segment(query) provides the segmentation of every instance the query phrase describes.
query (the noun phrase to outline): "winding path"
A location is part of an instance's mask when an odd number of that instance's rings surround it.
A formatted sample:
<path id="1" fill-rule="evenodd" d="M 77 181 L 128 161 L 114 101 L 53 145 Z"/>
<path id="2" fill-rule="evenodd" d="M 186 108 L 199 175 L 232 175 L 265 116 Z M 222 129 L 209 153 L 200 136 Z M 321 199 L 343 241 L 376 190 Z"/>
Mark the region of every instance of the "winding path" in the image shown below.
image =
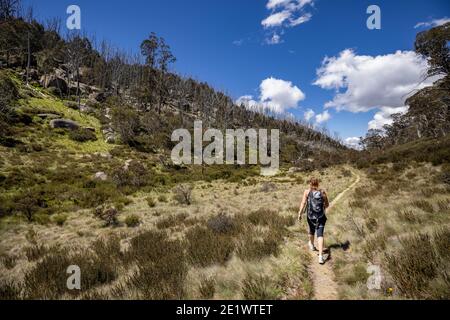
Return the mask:
<path id="1" fill-rule="evenodd" d="M 310 275 L 313 282 L 314 292 L 314 299 L 319 300 L 338 300 L 338 286 L 334 278 L 334 273 L 330 264 L 328 260 L 323 266 L 318 263 L 318 257 L 316 252 L 310 252 L 312 260 L 311 264 L 309 268 Z M 329 210 L 333 208 L 342 198 L 345 194 L 354 188 L 360 181 L 360 176 L 353 171 L 353 175 L 356 175 L 356 180 L 346 189 L 339 194 L 330 204 Z"/>

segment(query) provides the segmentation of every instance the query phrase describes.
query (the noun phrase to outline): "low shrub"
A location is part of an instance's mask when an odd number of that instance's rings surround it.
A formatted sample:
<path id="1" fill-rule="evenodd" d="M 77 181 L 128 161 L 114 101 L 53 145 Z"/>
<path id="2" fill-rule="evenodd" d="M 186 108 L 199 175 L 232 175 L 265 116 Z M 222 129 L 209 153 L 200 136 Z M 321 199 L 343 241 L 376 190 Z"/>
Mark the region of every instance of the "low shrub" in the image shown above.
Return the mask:
<path id="1" fill-rule="evenodd" d="M 248 275 L 246 279 L 243 282 L 242 290 L 242 294 L 245 300 L 276 300 L 280 298 L 281 292 L 277 285 L 273 283 L 272 279 L 266 276 L 256 276 Z"/>
<path id="2" fill-rule="evenodd" d="M 173 190 L 173 194 L 174 200 L 180 204 L 189 205 L 191 205 L 192 201 L 192 197 L 193 185 L 189 184 L 183 184 L 176 186 Z"/>
<path id="3" fill-rule="evenodd" d="M 84 143 L 82 142 L 95 141 L 97 140 L 95 133 L 90 130 L 86 129 L 79 129 L 77 130 L 73 130 L 69 132 L 69 138 L 74 141 Z"/>
<path id="4" fill-rule="evenodd" d="M 156 206 L 156 202 L 154 198 L 149 196 L 149 197 L 146 198 L 146 201 L 148 205 L 150 208 L 154 208 Z"/>
<path id="5" fill-rule="evenodd" d="M 113 226 L 117 226 L 118 224 L 118 215 L 119 213 L 117 209 L 113 207 L 104 205 L 97 207 L 94 211 L 94 215 L 104 221 L 106 227 Z"/>
<path id="6" fill-rule="evenodd" d="M 427 298 L 427 294 L 430 281 L 437 277 L 439 270 L 439 259 L 433 247 L 430 236 L 426 234 L 417 234 L 404 238 L 400 240 L 402 249 L 396 254 L 386 254 L 384 259 L 387 270 L 392 277 L 396 285 L 401 293 L 408 298 L 419 299 Z M 445 266 L 443 266 L 443 271 L 446 272 Z"/>
<path id="7" fill-rule="evenodd" d="M 201 298 L 204 299 L 211 299 L 214 297 L 215 291 L 215 280 L 212 278 L 205 278 L 207 279 L 203 279 L 200 284 L 198 290 Z"/>
<path id="8" fill-rule="evenodd" d="M 131 240 L 131 248 L 127 254 L 128 258 L 127 261 L 137 261 L 137 272 L 129 278 L 128 283 L 131 287 L 137 289 L 140 294 L 140 298 L 154 300 L 182 299 L 185 295 L 184 288 L 184 281 L 187 275 L 188 270 L 184 253 L 184 244 L 177 240 L 169 240 L 167 234 L 163 232 L 148 231 L 139 235 Z"/>
<path id="9" fill-rule="evenodd" d="M 184 223 L 187 219 L 188 215 L 184 213 L 182 213 L 175 215 L 171 215 L 160 220 L 156 223 L 157 228 L 160 229 L 168 229 L 179 225 Z"/>
<path id="10" fill-rule="evenodd" d="M 67 268 L 72 265 L 79 266 L 82 271 L 81 286 L 83 292 L 104 284 L 110 283 L 116 279 L 117 275 L 112 264 L 105 260 L 99 259 L 97 256 L 84 252 L 80 254 L 73 254 L 66 250 L 61 249 L 53 251 L 36 264 L 36 266 L 25 274 L 24 282 L 25 286 L 25 297 L 28 299 L 44 299 L 48 300 L 61 299 L 64 295 L 71 296 L 80 294 L 82 290 L 69 290 L 66 285 L 67 281 Z"/>
<path id="11" fill-rule="evenodd" d="M 202 267 L 206 267 L 213 264 L 225 264 L 230 258 L 235 246 L 233 239 L 225 235 L 216 233 L 209 229 L 201 226 L 195 226 L 186 233 L 187 247 L 187 251 L 191 264 Z"/>
<path id="12" fill-rule="evenodd" d="M 128 215 L 125 219 L 125 224 L 129 227 L 138 227 L 136 226 L 140 225 L 141 221 L 140 217 L 134 214 L 130 214 L 132 215 Z"/>

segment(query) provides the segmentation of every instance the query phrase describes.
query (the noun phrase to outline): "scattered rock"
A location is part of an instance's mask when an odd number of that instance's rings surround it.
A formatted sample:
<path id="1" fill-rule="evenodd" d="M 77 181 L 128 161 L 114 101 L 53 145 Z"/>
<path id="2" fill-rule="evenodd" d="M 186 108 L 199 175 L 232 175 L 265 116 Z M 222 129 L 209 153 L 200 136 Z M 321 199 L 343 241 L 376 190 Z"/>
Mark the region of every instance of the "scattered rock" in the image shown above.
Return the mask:
<path id="1" fill-rule="evenodd" d="M 39 74 L 38 70 L 34 69 L 30 68 L 32 69 L 29 69 L 28 77 L 30 81 L 39 81 Z M 21 74 L 22 79 L 25 81 L 26 81 L 27 76 L 27 72 L 28 71 L 24 70 L 23 71 Z"/>
<path id="2" fill-rule="evenodd" d="M 93 112 L 94 110 L 93 108 L 85 105 L 80 105 L 80 112 L 87 113 Z"/>
<path id="3" fill-rule="evenodd" d="M 65 119 L 55 119 L 50 121 L 50 126 L 53 128 L 60 128 L 74 130 L 78 130 L 80 126 L 79 125 L 77 122 L 71 120 Z"/>
<path id="4" fill-rule="evenodd" d="M 133 161 L 132 159 L 127 159 L 129 160 L 126 160 L 124 165 L 123 170 L 126 171 L 128 170 L 130 166 Z"/>
<path id="5" fill-rule="evenodd" d="M 107 174 L 103 172 L 97 172 L 94 177 L 95 180 L 106 181 L 108 178 Z"/>
<path id="6" fill-rule="evenodd" d="M 92 127 L 87 127 L 83 129 L 90 131 L 94 133 L 96 133 L 96 129 Z"/>
<path id="7" fill-rule="evenodd" d="M 107 159 L 112 159 L 112 155 L 109 153 L 104 153 L 96 152 L 92 155 Z"/>
<path id="8" fill-rule="evenodd" d="M 54 88 L 58 90 L 63 94 L 67 94 L 69 89 L 67 82 L 63 78 L 59 77 L 56 75 L 43 75 L 40 80 L 40 84 L 45 88 Z"/>
<path id="9" fill-rule="evenodd" d="M 98 102 L 102 103 L 106 101 L 106 100 L 109 96 L 110 95 L 104 92 L 94 92 L 89 95 L 89 100 Z"/>
<path id="10" fill-rule="evenodd" d="M 292 174 L 303 171 L 300 169 L 302 168 L 296 167 L 291 167 L 290 169 L 289 167 L 288 174 Z"/>

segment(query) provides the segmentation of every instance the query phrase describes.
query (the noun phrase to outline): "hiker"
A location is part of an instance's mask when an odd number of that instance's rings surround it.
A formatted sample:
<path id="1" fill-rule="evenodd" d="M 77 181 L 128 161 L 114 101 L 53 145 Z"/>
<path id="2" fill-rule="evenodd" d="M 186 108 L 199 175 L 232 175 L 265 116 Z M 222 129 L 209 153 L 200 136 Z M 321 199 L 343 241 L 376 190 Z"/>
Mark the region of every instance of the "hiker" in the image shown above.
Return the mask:
<path id="1" fill-rule="evenodd" d="M 307 220 L 309 227 L 309 241 L 308 246 L 311 251 L 318 251 L 314 245 L 314 239 L 316 233 L 317 237 L 319 256 L 319 263 L 324 265 L 325 261 L 323 256 L 324 244 L 324 230 L 327 219 L 326 214 L 326 210 L 329 206 L 328 198 L 325 190 L 319 190 L 319 180 L 316 178 L 310 178 L 310 188 L 304 192 L 299 212 L 298 220 L 301 221 L 305 210 L 307 213 Z"/>

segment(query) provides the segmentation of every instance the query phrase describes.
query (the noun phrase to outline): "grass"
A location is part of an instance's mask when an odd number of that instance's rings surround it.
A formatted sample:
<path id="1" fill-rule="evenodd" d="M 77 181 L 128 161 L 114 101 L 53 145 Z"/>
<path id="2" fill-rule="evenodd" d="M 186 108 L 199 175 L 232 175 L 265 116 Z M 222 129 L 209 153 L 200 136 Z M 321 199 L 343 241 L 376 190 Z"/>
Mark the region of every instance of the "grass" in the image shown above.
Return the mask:
<path id="1" fill-rule="evenodd" d="M 37 297 L 42 289 L 42 298 L 53 299 L 171 299 L 188 298 L 213 299 L 244 298 L 243 285 L 249 275 L 264 275 L 272 278 L 269 293 L 284 299 L 309 299 L 312 295 L 312 287 L 308 272 L 309 255 L 305 253 L 297 235 L 293 236 L 299 226 L 294 224 L 298 195 L 306 186 L 296 184 L 296 175 L 291 178 L 282 177 L 272 180 L 276 188 L 269 192 L 260 192 L 262 187 L 270 178 L 253 177 L 250 184 L 222 181 L 202 182 L 192 182 L 191 205 L 181 205 L 173 201 L 164 201 L 172 188 L 139 188 L 137 193 L 128 195 L 117 215 L 118 225 L 114 228 L 105 228 L 103 222 L 92 214 L 92 209 L 83 209 L 82 204 L 95 204 L 109 199 L 109 191 L 117 190 L 111 181 L 92 183 L 89 177 L 99 169 L 111 176 L 103 160 L 93 158 L 96 166 L 85 178 L 79 176 L 81 169 L 73 168 L 51 173 L 53 184 L 63 188 L 65 181 L 69 185 L 78 180 L 83 193 L 77 195 L 78 209 L 55 214 L 48 225 L 27 224 L 23 221 L 13 221 L 1 230 L 0 249 L 8 254 L 19 252 L 13 274 L 1 263 L 0 267 L 8 282 L 6 295 L 17 297 L 14 290 L 16 283 L 25 283 L 19 293 L 20 298 Z M 82 285 L 86 288 L 78 293 L 69 292 L 51 280 L 43 273 L 44 268 L 52 272 L 47 276 L 51 277 L 75 256 L 90 274 L 90 280 Z M 350 182 L 350 178 L 334 179 L 335 169 L 324 171 L 325 176 L 334 182 L 329 191 L 337 193 Z M 159 200 L 157 206 L 149 207 L 146 201 L 148 197 Z M 68 187 L 64 193 L 59 189 L 54 191 L 61 196 L 72 190 Z M 48 266 L 49 260 L 57 265 L 53 270 Z M 113 197 L 117 201 L 123 196 L 120 192 Z M 26 251 L 31 259 L 22 258 Z M 43 282 L 48 282 L 48 289 L 43 288 Z M 58 223 L 60 214 L 65 222 Z M 259 209 L 270 206 L 272 210 Z M 138 228 L 133 226 L 139 220 Z M 97 267 L 104 269 L 104 275 Z M 26 236 L 31 227 L 33 231 Z"/>
<path id="2" fill-rule="evenodd" d="M 335 226 L 331 231 L 333 242 L 340 243 L 349 242 L 352 251 L 344 251 L 339 247 L 333 250 L 334 269 L 339 286 L 340 298 L 350 299 L 449 299 L 447 271 L 449 267 L 448 245 L 449 241 L 447 229 L 449 224 L 448 215 L 448 190 L 443 182 L 435 182 L 431 187 L 429 177 L 438 176 L 441 168 L 425 164 L 394 166 L 383 164 L 369 168 L 362 177 L 360 185 L 347 199 L 334 208 L 329 224 Z M 380 267 L 383 275 L 381 290 L 368 290 L 366 284 L 366 267 L 368 262 Z"/>

